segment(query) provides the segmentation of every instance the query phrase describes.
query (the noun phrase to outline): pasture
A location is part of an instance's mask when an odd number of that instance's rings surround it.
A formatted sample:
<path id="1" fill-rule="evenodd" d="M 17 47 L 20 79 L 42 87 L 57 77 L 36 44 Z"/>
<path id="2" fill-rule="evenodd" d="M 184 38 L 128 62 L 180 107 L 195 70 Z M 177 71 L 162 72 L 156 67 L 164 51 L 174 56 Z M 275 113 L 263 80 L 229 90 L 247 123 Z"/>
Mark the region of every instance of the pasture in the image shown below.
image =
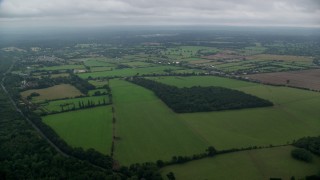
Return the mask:
<path id="1" fill-rule="evenodd" d="M 289 146 L 280 147 L 265 149 L 261 149 L 231 153 L 219 155 L 211 158 L 207 158 L 190 162 L 184 164 L 165 167 L 161 171 L 163 178 L 167 179 L 166 176 L 169 172 L 173 172 L 177 180 L 200 179 L 244 179 L 257 180 L 273 178 L 289 179 L 293 176 L 297 179 L 303 178 L 308 175 L 316 174 L 319 172 L 320 162 L 320 158 L 314 155 L 314 162 L 310 163 L 307 163 L 293 159 L 290 154 L 293 147 Z"/>
<path id="2" fill-rule="evenodd" d="M 55 132 L 69 144 L 73 147 L 81 147 L 85 149 L 93 148 L 100 152 L 104 154 L 108 154 L 111 152 L 112 134 L 112 117 L 111 106 L 102 106 L 98 107 L 87 109 L 68 112 L 51 115 L 46 116 L 42 117 L 44 123 L 45 123 L 55 130 Z"/>
<path id="3" fill-rule="evenodd" d="M 206 143 L 198 136 L 192 132 L 192 129 L 188 128 L 184 122 L 177 118 L 176 114 L 170 109 L 149 90 L 125 81 L 113 79 L 109 81 L 113 94 L 113 98 L 116 114 L 116 135 L 118 139 L 115 144 L 115 159 L 119 161 L 121 165 L 129 165 L 133 163 L 160 160 L 158 159 L 169 160 L 174 155 L 191 155 L 203 151 L 207 147 Z"/>
<path id="4" fill-rule="evenodd" d="M 66 98 L 70 98 L 83 95 L 78 89 L 73 86 L 69 84 L 60 84 L 48 88 L 40 89 L 33 89 L 21 92 L 21 96 L 24 98 L 27 98 L 31 93 L 35 92 L 40 94 L 40 96 L 34 97 L 32 98 L 32 102 L 37 102 L 41 101 L 59 99 Z"/>
<path id="5" fill-rule="evenodd" d="M 120 140 L 116 142 L 116 148 L 115 157 L 122 164 L 128 164 L 136 162 L 152 161 L 156 161 L 157 159 L 168 160 L 175 155 L 189 155 L 203 152 L 205 148 L 211 145 L 220 150 L 225 149 L 246 147 L 253 146 L 263 146 L 285 144 L 299 138 L 306 136 L 315 136 L 319 135 L 320 129 L 320 113 L 317 108 L 320 104 L 320 93 L 284 87 L 275 87 L 218 77 L 208 76 L 196 76 L 194 77 L 157 77 L 151 78 L 158 81 L 180 87 L 189 87 L 197 85 L 206 86 L 218 86 L 235 89 L 272 101 L 276 105 L 272 107 L 214 112 L 195 113 L 175 114 L 161 101 L 150 91 L 139 86 L 120 80 L 111 80 L 111 86 L 113 94 L 117 117 L 117 134 Z"/>

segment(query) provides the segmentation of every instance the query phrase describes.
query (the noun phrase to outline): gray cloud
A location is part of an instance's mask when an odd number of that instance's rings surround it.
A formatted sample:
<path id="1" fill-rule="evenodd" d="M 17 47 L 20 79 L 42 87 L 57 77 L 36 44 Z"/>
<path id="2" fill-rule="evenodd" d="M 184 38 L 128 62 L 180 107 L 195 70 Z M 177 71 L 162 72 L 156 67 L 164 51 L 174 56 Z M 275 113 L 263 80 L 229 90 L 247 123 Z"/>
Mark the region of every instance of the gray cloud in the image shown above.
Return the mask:
<path id="1" fill-rule="evenodd" d="M 12 24 L 31 25 L 82 25 L 109 25 L 107 24 L 118 25 L 134 24 L 137 25 L 178 25 L 180 24 L 193 25 L 201 24 L 206 25 L 258 25 L 289 26 L 320 26 L 320 0 L 215 0 L 89 0 L 9 0 L 0 0 L 0 24 L 8 25 Z"/>

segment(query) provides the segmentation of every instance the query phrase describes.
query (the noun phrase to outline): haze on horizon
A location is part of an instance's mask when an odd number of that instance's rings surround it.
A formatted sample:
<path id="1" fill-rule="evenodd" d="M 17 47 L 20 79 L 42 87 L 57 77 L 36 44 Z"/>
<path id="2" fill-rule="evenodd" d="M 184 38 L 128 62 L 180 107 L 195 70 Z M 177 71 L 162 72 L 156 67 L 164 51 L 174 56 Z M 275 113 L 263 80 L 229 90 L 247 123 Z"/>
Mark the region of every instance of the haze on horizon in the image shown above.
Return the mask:
<path id="1" fill-rule="evenodd" d="M 230 0 L 149 0 L 51 0 L 0 0 L 0 27 L 32 27 L 53 26 L 57 27 L 64 26 L 98 26 L 121 25 L 170 25 L 220 25 L 243 26 L 277 26 L 300 27 L 320 27 L 320 1 L 318 0 Z"/>

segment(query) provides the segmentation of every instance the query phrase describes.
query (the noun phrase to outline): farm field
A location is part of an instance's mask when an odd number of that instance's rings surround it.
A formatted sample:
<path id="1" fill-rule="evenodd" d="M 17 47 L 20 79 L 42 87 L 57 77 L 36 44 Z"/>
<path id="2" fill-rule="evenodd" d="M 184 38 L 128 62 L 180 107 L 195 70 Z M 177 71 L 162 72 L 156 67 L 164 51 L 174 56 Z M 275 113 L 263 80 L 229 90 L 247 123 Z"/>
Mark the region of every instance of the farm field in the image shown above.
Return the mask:
<path id="1" fill-rule="evenodd" d="M 215 157 L 202 159 L 179 165 L 170 166 L 166 167 L 161 170 L 162 175 L 166 180 L 166 174 L 172 171 L 175 175 L 176 179 L 186 180 L 190 179 L 242 179 L 259 180 L 273 178 L 289 179 L 293 176 L 297 179 L 303 178 L 308 175 L 317 174 L 320 166 L 320 158 L 313 155 L 313 163 L 307 163 L 293 159 L 290 154 L 290 153 L 293 148 L 292 146 L 286 146 L 284 147 L 280 147 L 265 149 L 252 150 L 219 155 Z"/>
<path id="2" fill-rule="evenodd" d="M 41 96 L 33 97 L 32 100 L 33 102 L 37 102 L 46 100 L 50 100 L 66 98 L 70 98 L 83 95 L 78 89 L 73 86 L 69 84 L 59 84 L 61 85 L 56 85 L 48 88 L 40 89 L 33 89 L 25 91 L 21 93 L 22 97 L 26 98 L 28 96 L 33 92 L 39 93 L 40 95 Z"/>
<path id="3" fill-rule="evenodd" d="M 209 77 L 189 77 L 182 78 L 170 77 L 164 77 L 156 79 L 162 82 L 181 87 L 199 85 L 203 86 L 214 85 L 235 89 L 272 101 L 276 106 L 265 108 L 248 109 L 220 112 L 181 114 L 180 116 L 188 125 L 208 142 L 219 149 L 226 149 L 234 147 L 244 147 L 252 145 L 284 144 L 300 137 L 307 136 L 315 136 L 319 135 L 320 129 L 320 122 L 318 118 L 320 114 L 316 107 L 320 105 L 320 93 L 284 87 L 276 87 L 257 84 L 223 78 Z"/>
<path id="4" fill-rule="evenodd" d="M 320 94 L 315 92 L 283 87 L 274 87 L 219 77 L 205 76 L 197 76 L 193 77 L 157 77 L 156 80 L 180 87 L 197 85 L 206 86 L 220 86 L 235 89 L 270 100 L 275 103 L 275 106 L 264 108 L 256 108 L 215 112 L 175 114 L 164 104 L 148 90 L 121 80 L 111 80 L 111 87 L 114 93 L 114 102 L 116 107 L 118 128 L 117 133 L 120 139 L 116 144 L 116 159 L 125 164 L 129 164 L 134 162 L 153 161 L 160 159 L 166 160 L 175 155 L 182 155 L 195 153 L 201 153 L 207 147 L 211 145 L 220 150 L 225 149 L 246 147 L 253 146 L 267 146 L 271 144 L 276 145 L 285 144 L 304 136 L 315 136 L 319 135 L 320 129 L 320 120 L 316 117 L 320 117 L 320 112 L 316 109 L 320 104 Z M 168 137 L 164 143 L 161 138 L 170 134 L 172 127 L 178 127 L 174 129 L 184 132 L 178 132 L 173 136 Z M 189 143 L 176 142 L 180 133 L 188 139 Z M 169 150 L 167 144 L 173 144 L 181 144 Z M 163 129 L 167 129 L 165 135 L 161 134 Z M 153 149 L 157 149 L 160 152 L 155 153 Z M 143 139 L 149 139 L 142 141 L 147 143 L 140 144 Z M 195 141 L 200 144 L 196 146 Z M 129 149 L 131 154 L 128 157 Z M 157 154 L 157 157 L 150 155 Z M 147 149 L 152 149 L 149 153 Z"/>
<path id="5" fill-rule="evenodd" d="M 155 74 L 153 73 L 159 74 L 163 74 L 167 73 L 163 70 L 171 69 L 173 70 L 180 69 L 184 69 L 182 68 L 181 68 L 173 66 L 158 66 L 156 67 L 137 68 L 136 68 L 116 69 L 111 71 L 97 72 L 91 73 L 87 73 L 79 74 L 79 77 L 86 79 L 90 77 L 94 78 L 101 77 L 123 76 L 133 76 L 137 74 L 143 75 L 144 74 Z"/>
<path id="6" fill-rule="evenodd" d="M 100 152 L 104 154 L 109 154 L 111 150 L 112 136 L 112 115 L 111 106 L 101 106 L 99 107 L 91 108 L 87 109 L 68 112 L 45 116 L 42 117 L 44 123 L 45 123 L 55 130 L 60 137 L 64 139 L 67 143 L 73 147 L 81 147 L 85 149 L 93 148 Z"/>
<path id="7" fill-rule="evenodd" d="M 207 143 L 201 139 L 198 135 L 193 133 L 192 131 L 184 122 L 177 118 L 176 114 L 170 109 L 150 91 L 141 87 L 122 80 L 112 79 L 110 83 L 113 94 L 113 98 L 116 114 L 116 135 L 119 139 L 115 144 L 115 159 L 119 161 L 121 165 L 128 165 L 133 163 L 160 160 L 169 160 L 174 155 L 191 155 L 199 152 L 203 152 L 207 146 Z"/>
<path id="8" fill-rule="evenodd" d="M 94 103 L 95 105 L 106 103 L 110 102 L 109 101 L 107 96 L 93 96 L 91 97 L 85 97 L 69 99 L 62 100 L 50 101 L 48 103 L 44 103 L 40 105 L 41 107 L 42 108 L 48 112 L 59 112 L 65 110 L 73 109 L 71 108 L 79 109 L 79 103 L 83 102 L 84 105 L 87 105 L 90 100 L 90 103 Z M 63 107 L 63 108 L 61 107 L 62 105 Z"/>
<path id="9" fill-rule="evenodd" d="M 314 90 L 320 90 L 320 69 L 313 69 L 311 70 L 294 71 L 288 72 L 284 72 L 268 73 L 260 74 L 246 75 L 245 77 L 256 80 L 263 82 L 261 83 L 266 83 L 278 85 L 284 85 L 303 88 L 306 88 Z"/>
<path id="10" fill-rule="evenodd" d="M 82 65 L 63 65 L 59 66 L 54 66 L 39 68 L 39 70 L 45 70 L 49 71 L 52 70 L 50 71 L 55 70 L 61 70 L 76 69 L 84 69 L 84 66 Z"/>

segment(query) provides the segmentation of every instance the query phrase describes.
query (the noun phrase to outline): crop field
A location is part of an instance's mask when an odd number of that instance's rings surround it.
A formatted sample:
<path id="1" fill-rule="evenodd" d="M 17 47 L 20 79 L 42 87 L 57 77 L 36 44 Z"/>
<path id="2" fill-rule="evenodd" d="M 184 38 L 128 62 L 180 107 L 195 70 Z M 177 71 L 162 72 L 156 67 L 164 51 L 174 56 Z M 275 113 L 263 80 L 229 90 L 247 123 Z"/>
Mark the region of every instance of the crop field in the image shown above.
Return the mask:
<path id="1" fill-rule="evenodd" d="M 93 96 L 91 97 L 86 97 L 69 99 L 52 101 L 47 102 L 40 105 L 45 111 L 50 112 L 59 112 L 65 110 L 70 110 L 73 108 L 78 109 L 80 108 L 79 103 L 83 102 L 84 105 L 87 105 L 90 100 L 90 103 L 94 103 L 96 105 L 106 103 L 110 102 L 109 101 L 107 96 Z"/>
<path id="2" fill-rule="evenodd" d="M 112 79 L 110 83 L 113 94 L 113 100 L 115 104 L 116 118 L 117 118 L 116 135 L 118 139 L 115 144 L 115 159 L 125 166 L 133 163 L 151 161 L 155 161 L 159 159 L 168 160 L 174 155 L 191 155 L 199 152 L 203 152 L 207 145 L 200 137 L 193 133 L 191 129 L 186 126 L 184 122 L 177 118 L 176 114 L 172 111 L 150 91 L 141 87 L 122 80 L 116 80 Z"/>
<path id="3" fill-rule="evenodd" d="M 320 93 L 284 87 L 275 87 L 212 76 L 197 77 L 160 77 L 152 78 L 158 81 L 180 87 L 188 87 L 196 85 L 207 86 L 218 86 L 235 89 L 266 99 L 274 102 L 275 106 L 264 108 L 256 108 L 214 112 L 175 114 L 150 91 L 141 87 L 119 80 L 112 80 L 111 85 L 114 95 L 114 101 L 116 108 L 118 123 L 117 135 L 121 139 L 116 142 L 116 158 L 120 163 L 127 164 L 146 161 L 154 161 L 158 159 L 168 160 L 174 155 L 182 155 L 200 153 L 204 151 L 205 147 L 212 145 L 220 150 L 225 149 L 246 147 L 253 146 L 263 146 L 285 144 L 301 137 L 308 136 L 315 136 L 319 135 L 320 129 L 320 123 L 318 117 L 320 117 L 320 113 L 317 108 L 320 104 Z M 188 142 L 183 141 L 188 138 Z M 156 148 L 157 152 L 153 152 Z"/>
<path id="4" fill-rule="evenodd" d="M 183 68 L 172 66 L 158 66 L 156 67 L 137 68 L 136 68 L 116 69 L 111 71 L 97 72 L 91 73 L 87 73 L 79 74 L 79 77 L 86 79 L 90 77 L 94 78 L 101 77 L 102 77 L 122 76 L 123 77 L 128 76 L 132 76 L 138 74 L 142 75 L 145 74 L 155 74 L 153 73 L 160 74 L 164 74 L 166 73 L 164 70 L 172 69 L 171 70 L 183 69 Z"/>
<path id="5" fill-rule="evenodd" d="M 258 80 L 264 83 L 274 84 L 279 85 L 284 85 L 303 88 L 307 88 L 315 90 L 320 90 L 320 69 L 315 69 L 311 70 L 296 71 L 288 72 L 282 72 L 270 73 L 258 74 L 248 75 L 244 77 L 248 77 L 251 79 Z"/>
<path id="6" fill-rule="evenodd" d="M 64 139 L 67 143 L 73 147 L 81 147 L 85 149 L 93 148 L 100 152 L 104 154 L 109 154 L 111 150 L 112 136 L 112 117 L 111 106 L 103 106 L 87 109 L 74 111 L 50 115 L 42 117 L 44 123 L 45 123 L 54 129 L 60 137 Z"/>
<path id="7" fill-rule="evenodd" d="M 84 69 L 84 66 L 82 65 L 63 65 L 59 66 L 54 66 L 39 68 L 39 70 L 48 70 L 46 71 L 55 70 L 60 70 L 75 69 Z"/>
<path id="8" fill-rule="evenodd" d="M 78 89 L 73 86 L 69 84 L 59 84 L 61 85 L 56 85 L 48 88 L 40 89 L 33 89 L 25 91 L 21 93 L 22 97 L 26 98 L 28 96 L 32 93 L 35 92 L 40 94 L 40 96 L 34 97 L 32 99 L 33 102 L 37 102 L 46 100 L 50 100 L 66 98 L 70 98 L 78 96 L 83 95 Z"/>
<path id="9" fill-rule="evenodd" d="M 166 178 L 166 174 L 172 171 L 175 175 L 176 179 L 181 179 L 185 180 L 192 179 L 242 179 L 259 180 L 273 178 L 289 179 L 293 176 L 297 179 L 303 178 L 308 175 L 317 174 L 320 166 L 320 158 L 316 156 L 313 156 L 314 161 L 311 163 L 307 163 L 293 159 L 290 154 L 293 147 L 289 146 L 281 147 L 238 152 L 220 155 L 212 158 L 207 158 L 190 162 L 185 164 L 165 167 L 161 171 L 163 177 Z"/>

